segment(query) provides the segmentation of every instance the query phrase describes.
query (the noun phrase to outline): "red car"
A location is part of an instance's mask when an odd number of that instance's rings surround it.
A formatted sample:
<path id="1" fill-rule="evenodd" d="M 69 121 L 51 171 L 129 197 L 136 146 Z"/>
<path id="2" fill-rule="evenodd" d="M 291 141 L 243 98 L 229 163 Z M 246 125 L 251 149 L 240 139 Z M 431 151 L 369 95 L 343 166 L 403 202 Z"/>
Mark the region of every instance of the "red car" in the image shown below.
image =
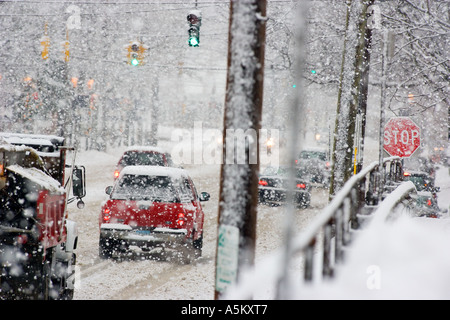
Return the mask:
<path id="1" fill-rule="evenodd" d="M 174 166 L 170 153 L 162 149 L 157 147 L 137 146 L 127 148 L 124 153 L 121 157 L 117 165 L 116 169 L 114 173 L 114 179 L 118 178 L 121 170 L 126 166 L 135 165 L 165 166 L 170 167 Z"/>
<path id="2" fill-rule="evenodd" d="M 100 257 L 105 258 L 111 257 L 116 251 L 126 251 L 131 244 L 145 250 L 157 247 L 172 249 L 177 249 L 184 254 L 184 258 L 189 262 L 194 257 L 201 256 L 203 233 L 204 213 L 200 201 L 207 201 L 210 197 L 206 191 L 198 195 L 192 180 L 184 169 L 158 166 L 127 166 L 121 172 L 114 185 L 106 188 L 106 192 L 109 196 L 102 206 L 99 222 L 100 226 L 99 253 Z"/>

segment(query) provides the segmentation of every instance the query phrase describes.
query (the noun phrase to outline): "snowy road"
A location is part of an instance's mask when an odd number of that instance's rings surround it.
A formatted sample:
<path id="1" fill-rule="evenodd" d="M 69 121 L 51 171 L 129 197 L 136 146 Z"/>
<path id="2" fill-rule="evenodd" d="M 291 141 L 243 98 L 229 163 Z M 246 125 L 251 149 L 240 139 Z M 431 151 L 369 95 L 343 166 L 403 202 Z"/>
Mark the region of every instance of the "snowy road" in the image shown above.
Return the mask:
<path id="1" fill-rule="evenodd" d="M 78 274 L 74 299 L 115 299 L 120 300 L 133 299 L 177 299 L 214 299 L 214 275 L 220 170 L 220 165 L 184 166 L 190 173 L 199 192 L 206 191 L 211 194 L 211 200 L 202 203 L 205 213 L 205 231 L 202 257 L 188 265 L 183 264 L 173 257 L 162 261 L 158 253 L 142 253 L 138 249 L 133 254 L 109 260 L 101 260 L 98 256 L 98 219 L 101 203 L 105 198 L 104 188 L 112 183 L 112 173 L 121 153 L 119 149 L 105 153 L 93 151 L 79 153 L 77 162 L 86 166 L 87 178 L 87 195 L 85 199 L 86 205 L 84 209 L 78 210 L 74 206 L 70 208 L 70 218 L 78 223 L 79 239 L 77 253 L 77 262 Z M 283 207 L 270 207 L 261 204 L 258 208 L 257 241 L 256 256 L 257 260 L 280 245 L 282 241 L 281 233 L 283 214 Z M 308 222 L 326 205 L 327 193 L 324 189 L 313 189 L 311 208 L 297 210 L 296 221 L 297 230 L 307 227 Z"/>

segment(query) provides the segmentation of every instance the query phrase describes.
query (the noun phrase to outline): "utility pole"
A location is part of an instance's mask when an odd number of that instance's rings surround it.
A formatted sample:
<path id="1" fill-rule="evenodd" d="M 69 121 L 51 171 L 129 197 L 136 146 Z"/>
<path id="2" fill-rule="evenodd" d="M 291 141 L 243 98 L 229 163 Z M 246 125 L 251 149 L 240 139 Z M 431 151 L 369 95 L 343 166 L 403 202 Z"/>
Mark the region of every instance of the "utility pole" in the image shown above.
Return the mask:
<path id="1" fill-rule="evenodd" d="M 258 195 L 259 149 L 258 144 L 262 110 L 266 16 L 266 0 L 238 0 L 230 2 L 228 65 L 226 91 L 223 137 L 223 163 L 221 169 L 217 249 L 216 254 L 215 299 L 220 299 L 228 287 L 236 283 L 239 279 L 240 273 L 243 269 L 251 267 L 254 263 L 255 253 L 256 223 Z M 245 139 L 237 139 L 236 131 L 245 133 Z"/>

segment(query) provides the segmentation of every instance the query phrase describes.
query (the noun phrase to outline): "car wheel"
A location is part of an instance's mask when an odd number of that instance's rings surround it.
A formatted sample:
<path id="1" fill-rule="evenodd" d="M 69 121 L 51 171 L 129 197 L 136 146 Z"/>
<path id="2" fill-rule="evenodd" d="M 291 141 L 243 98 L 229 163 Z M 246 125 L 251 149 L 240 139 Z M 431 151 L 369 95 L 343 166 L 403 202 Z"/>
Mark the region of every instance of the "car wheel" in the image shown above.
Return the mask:
<path id="1" fill-rule="evenodd" d="M 193 249 L 195 258 L 201 257 L 202 253 L 203 238 L 203 234 L 202 233 L 198 239 L 193 241 Z"/>
<path id="2" fill-rule="evenodd" d="M 106 238 L 102 238 L 102 236 L 99 240 L 99 257 L 103 259 L 107 259 L 112 257 L 112 255 L 115 250 L 116 246 L 113 239 Z"/>

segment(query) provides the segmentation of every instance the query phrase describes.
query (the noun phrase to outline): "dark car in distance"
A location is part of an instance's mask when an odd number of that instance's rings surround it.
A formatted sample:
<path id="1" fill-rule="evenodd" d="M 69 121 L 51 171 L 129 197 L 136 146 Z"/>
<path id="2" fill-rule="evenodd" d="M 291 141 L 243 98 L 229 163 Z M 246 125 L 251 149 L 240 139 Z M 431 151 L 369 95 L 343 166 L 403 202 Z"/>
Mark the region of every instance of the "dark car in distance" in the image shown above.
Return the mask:
<path id="1" fill-rule="evenodd" d="M 439 208 L 437 200 L 437 194 L 440 190 L 440 188 L 434 186 L 434 179 L 431 178 L 427 172 L 415 171 L 404 171 L 404 181 L 409 181 L 413 182 L 415 186 L 418 194 L 414 196 L 416 201 L 416 205 L 415 212 L 418 217 L 439 218 L 444 211 Z"/>
<path id="2" fill-rule="evenodd" d="M 279 205 L 285 203 L 287 199 L 289 184 L 291 180 L 289 177 L 289 167 L 276 167 L 268 166 L 259 177 L 258 188 L 259 202 L 264 204 L 275 205 Z M 311 184 L 306 180 L 301 177 L 301 173 L 298 168 L 294 168 L 296 173 L 294 191 L 294 201 L 296 205 L 301 207 L 306 208 L 310 205 L 311 197 Z"/>
<path id="3" fill-rule="evenodd" d="M 301 171 L 301 175 L 312 183 L 319 186 L 328 187 L 329 185 L 331 173 L 331 166 L 328 153 L 326 149 L 318 148 L 306 148 L 300 152 L 298 157 L 295 161 L 296 167 Z"/>

